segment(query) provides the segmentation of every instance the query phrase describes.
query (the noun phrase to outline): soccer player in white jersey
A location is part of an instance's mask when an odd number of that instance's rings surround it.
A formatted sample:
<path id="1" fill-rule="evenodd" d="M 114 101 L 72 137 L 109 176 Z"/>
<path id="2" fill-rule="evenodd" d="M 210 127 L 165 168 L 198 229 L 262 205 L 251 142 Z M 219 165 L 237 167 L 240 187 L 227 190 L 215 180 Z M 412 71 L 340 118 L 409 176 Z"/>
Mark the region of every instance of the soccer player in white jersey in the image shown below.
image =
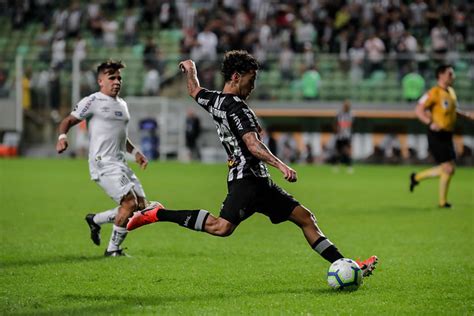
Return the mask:
<path id="1" fill-rule="evenodd" d="M 100 229 L 102 224 L 114 222 L 113 231 L 104 256 L 122 256 L 127 255 L 122 251 L 121 245 L 127 234 L 126 224 L 134 211 L 144 209 L 148 203 L 145 197 L 145 193 L 139 180 L 128 166 L 125 159 L 126 152 L 131 153 L 141 168 L 145 169 L 148 163 L 147 158 L 132 144 L 127 135 L 127 127 L 130 117 L 126 102 L 118 96 L 122 85 L 121 69 L 126 66 L 120 61 L 109 60 L 99 65 L 97 69 L 98 83 L 100 91 L 83 98 L 75 107 L 71 113 L 60 123 L 58 140 L 56 146 L 57 153 L 63 153 L 68 147 L 67 133 L 71 127 L 86 119 L 88 124 L 90 142 L 89 149 L 89 167 L 91 178 L 120 206 L 97 214 L 87 214 L 86 219 L 91 231 L 91 238 L 96 245 L 100 245 Z"/>

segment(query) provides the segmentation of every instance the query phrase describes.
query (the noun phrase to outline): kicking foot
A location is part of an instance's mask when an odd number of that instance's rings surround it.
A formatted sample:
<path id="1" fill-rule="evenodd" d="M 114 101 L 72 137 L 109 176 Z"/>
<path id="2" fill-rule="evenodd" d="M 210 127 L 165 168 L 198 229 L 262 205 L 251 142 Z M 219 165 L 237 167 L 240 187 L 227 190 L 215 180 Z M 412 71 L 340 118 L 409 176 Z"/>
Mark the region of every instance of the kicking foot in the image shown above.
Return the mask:
<path id="1" fill-rule="evenodd" d="M 158 202 L 154 202 L 143 210 L 135 212 L 133 216 L 129 220 L 127 226 L 127 230 L 130 231 L 145 225 L 153 223 L 158 221 L 157 213 L 159 210 L 164 208 L 164 206 Z"/>
<path id="2" fill-rule="evenodd" d="M 416 173 L 412 172 L 414 173 L 411 173 L 410 178 L 410 192 L 413 192 L 415 187 L 416 186 L 420 183 L 416 180 L 415 176 L 416 178 Z"/>
<path id="3" fill-rule="evenodd" d="M 371 275 L 375 269 L 378 262 L 378 260 L 377 256 L 372 256 L 367 259 L 363 261 L 357 260 L 356 261 L 356 262 L 359 266 L 361 268 L 363 277 L 367 277 Z"/>
<path id="4" fill-rule="evenodd" d="M 449 209 L 453 207 L 452 206 L 450 203 L 446 202 L 445 203 L 438 206 L 441 208 L 445 208 Z"/>
<path id="5" fill-rule="evenodd" d="M 101 226 L 95 223 L 93 219 L 95 215 L 96 214 L 89 214 L 87 215 L 86 215 L 85 219 L 90 229 L 90 237 L 95 245 L 99 246 L 101 242 L 101 238 L 100 234 Z"/>
<path id="6" fill-rule="evenodd" d="M 109 251 L 106 249 L 104 253 L 104 256 L 107 257 L 121 257 L 119 256 L 127 257 L 131 257 L 122 250 L 124 249 L 120 249 L 113 251 Z"/>

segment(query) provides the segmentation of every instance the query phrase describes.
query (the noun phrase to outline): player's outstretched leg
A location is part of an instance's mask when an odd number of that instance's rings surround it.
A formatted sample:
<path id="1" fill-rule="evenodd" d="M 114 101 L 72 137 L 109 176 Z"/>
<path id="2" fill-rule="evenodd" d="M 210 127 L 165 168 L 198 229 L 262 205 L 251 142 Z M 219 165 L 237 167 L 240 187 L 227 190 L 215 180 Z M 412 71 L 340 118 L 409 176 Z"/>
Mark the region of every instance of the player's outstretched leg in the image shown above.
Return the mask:
<path id="1" fill-rule="evenodd" d="M 127 224 L 127 230 L 130 231 L 145 225 L 153 223 L 158 221 L 157 212 L 162 209 L 164 209 L 164 207 L 161 203 L 157 202 L 150 202 L 150 204 L 144 209 L 140 211 L 135 212 L 133 216 L 129 220 Z"/>
<path id="2" fill-rule="evenodd" d="M 189 229 L 197 231 L 203 231 L 210 213 L 205 210 L 170 210 L 166 209 L 159 203 L 152 208 L 136 212 L 129 220 L 127 226 L 128 231 L 136 229 L 142 226 L 160 221 L 165 222 L 172 222 Z"/>
<path id="3" fill-rule="evenodd" d="M 335 245 L 328 239 L 324 235 L 318 226 L 316 222 L 316 218 L 308 209 L 301 205 L 299 205 L 294 208 L 288 219 L 301 228 L 304 235 L 308 243 L 314 251 L 316 251 L 318 254 L 331 263 L 335 262 L 335 261 L 344 257 L 339 251 Z"/>
<path id="4" fill-rule="evenodd" d="M 344 257 L 330 240 L 326 238 L 318 226 L 314 215 L 308 209 L 301 205 L 297 205 L 290 215 L 289 220 L 293 222 L 301 228 L 307 241 L 314 251 L 315 251 L 322 257 L 331 263 L 335 262 L 335 261 Z M 373 256 L 368 259 L 359 263 L 358 263 L 362 270 L 363 276 L 367 276 L 371 275 L 379 258 Z"/>
<path id="5" fill-rule="evenodd" d="M 90 214 L 86 215 L 85 219 L 89 227 L 90 231 L 90 237 L 94 244 L 98 246 L 100 245 L 101 241 L 100 230 L 101 232 L 101 226 L 97 224 L 94 222 L 94 218 L 96 214 Z"/>

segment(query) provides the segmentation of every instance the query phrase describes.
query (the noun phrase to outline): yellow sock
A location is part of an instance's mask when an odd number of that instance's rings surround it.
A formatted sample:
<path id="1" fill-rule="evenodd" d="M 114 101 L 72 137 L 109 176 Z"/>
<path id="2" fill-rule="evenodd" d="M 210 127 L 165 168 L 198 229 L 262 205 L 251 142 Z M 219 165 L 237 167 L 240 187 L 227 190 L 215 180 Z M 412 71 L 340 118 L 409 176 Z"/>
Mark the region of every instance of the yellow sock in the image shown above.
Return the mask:
<path id="1" fill-rule="evenodd" d="M 452 175 L 448 173 L 442 172 L 440 176 L 439 189 L 439 202 L 440 206 L 443 206 L 447 201 L 447 197 L 449 186 L 449 185 Z"/>
<path id="2" fill-rule="evenodd" d="M 415 178 L 416 181 L 420 181 L 425 179 L 428 178 L 437 177 L 441 175 L 442 171 L 442 170 L 441 166 L 437 166 L 429 169 L 424 170 L 420 172 L 416 173 Z"/>

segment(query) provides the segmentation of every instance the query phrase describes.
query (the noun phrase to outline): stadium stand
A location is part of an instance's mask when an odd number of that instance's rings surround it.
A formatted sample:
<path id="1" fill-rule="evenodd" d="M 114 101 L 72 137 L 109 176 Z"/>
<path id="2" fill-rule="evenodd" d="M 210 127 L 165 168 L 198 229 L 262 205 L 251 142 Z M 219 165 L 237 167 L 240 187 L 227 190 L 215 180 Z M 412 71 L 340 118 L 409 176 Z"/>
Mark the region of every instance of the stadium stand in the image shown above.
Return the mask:
<path id="1" fill-rule="evenodd" d="M 70 110 L 72 96 L 73 58 L 81 60 L 81 97 L 95 90 L 94 65 L 107 58 L 122 59 L 127 65 L 122 95 L 127 97 L 151 95 L 145 89 L 146 74 L 152 68 L 159 73 L 159 87 L 152 95 L 184 99 L 182 78 L 176 66 L 179 60 L 191 58 L 197 62 L 202 85 L 215 90 L 222 86 L 219 70 L 220 55 L 229 49 L 246 49 L 257 57 L 262 67 L 252 99 L 253 104 L 263 117 L 325 117 L 325 113 L 333 113 L 342 99 L 350 99 L 360 117 L 386 119 L 413 119 L 413 100 L 409 103 L 404 96 L 403 78 L 408 73 L 419 74 L 425 80 L 425 89 L 434 83 L 433 67 L 440 62 L 449 62 L 455 66 L 457 78 L 455 88 L 461 105 L 472 111 L 474 104 L 474 4 L 469 1 L 438 1 L 434 0 L 380 1 L 311 0 L 291 1 L 269 0 L 207 1 L 103 0 L 87 1 L 18 0 L 0 2 L 0 98 L 14 98 L 17 55 L 23 57 L 23 69 L 30 85 L 32 103 L 30 109 L 42 115 L 35 116 L 26 114 L 27 128 L 35 130 L 51 117 L 56 124 L 59 117 Z M 306 69 L 315 69 L 321 78 L 317 98 L 304 100 L 302 77 Z M 266 109 L 265 102 L 271 102 L 271 107 Z"/>
<path id="2" fill-rule="evenodd" d="M 211 77 L 219 68 L 207 54 L 214 49 L 218 55 L 228 49 L 244 48 L 254 53 L 265 67 L 259 80 L 258 98 L 293 100 L 301 99 L 301 74 L 313 63 L 321 74 L 320 98 L 324 100 L 340 100 L 346 98 L 362 101 L 403 101 L 401 79 L 409 66 L 426 78 L 427 85 L 433 84 L 432 65 L 441 60 L 453 63 L 456 67 L 458 80 L 455 87 L 460 99 L 470 103 L 474 102 L 473 85 L 474 70 L 472 60 L 474 24 L 473 19 L 473 4 L 466 1 L 453 1 L 448 11 L 436 1 L 299 1 L 292 3 L 285 1 L 116 1 L 96 1 L 89 3 L 82 1 L 25 1 L 0 2 L 2 28 L 0 32 L 1 65 L 7 65 L 8 75 L 14 72 L 14 58 L 18 54 L 30 61 L 34 71 L 49 66 L 55 38 L 64 36 L 66 58 L 64 80 L 69 83 L 70 64 L 67 60 L 72 57 L 77 33 L 85 40 L 86 60 L 96 61 L 111 57 L 125 60 L 129 64 L 128 75 L 134 81 L 123 92 L 127 95 L 142 95 L 148 37 L 156 43 L 154 67 L 158 69 L 163 87 L 177 75 L 176 62 L 180 59 L 190 57 L 208 66 Z M 280 50 L 281 46 L 288 46 L 290 53 L 286 61 L 291 65 L 291 74 L 282 75 Z M 371 56 L 377 53 L 368 42 L 373 34 L 380 42 L 381 63 L 372 61 Z M 204 30 L 217 37 L 217 43 L 208 45 Z M 355 63 L 358 50 L 363 52 L 360 64 Z M 179 95 L 177 91 L 162 89 L 163 93 Z M 109 43 L 108 37 L 116 38 Z M 200 48 L 206 46 L 206 53 Z"/>

